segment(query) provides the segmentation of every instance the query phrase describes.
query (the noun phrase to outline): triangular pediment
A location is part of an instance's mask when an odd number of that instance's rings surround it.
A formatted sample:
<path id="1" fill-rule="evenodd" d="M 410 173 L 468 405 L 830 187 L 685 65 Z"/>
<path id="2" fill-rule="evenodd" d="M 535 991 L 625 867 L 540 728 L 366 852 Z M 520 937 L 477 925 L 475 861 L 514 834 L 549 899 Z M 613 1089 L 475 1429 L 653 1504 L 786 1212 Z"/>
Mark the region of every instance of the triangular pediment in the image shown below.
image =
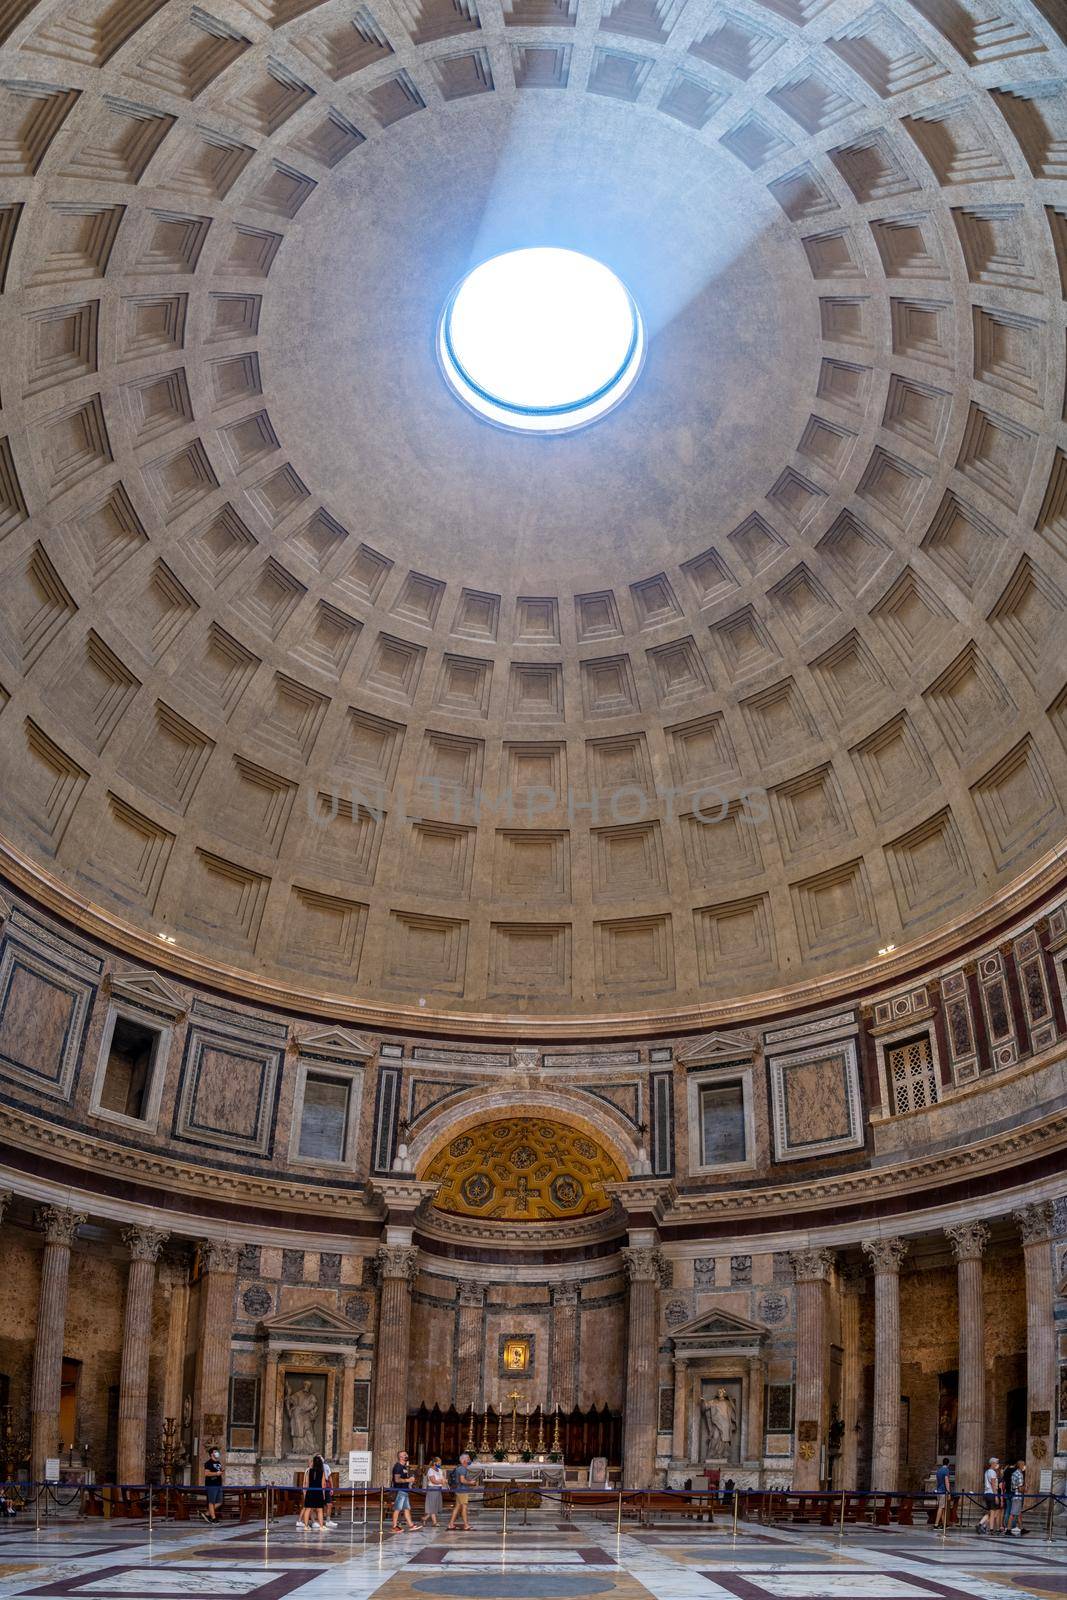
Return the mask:
<path id="1" fill-rule="evenodd" d="M 739 1031 L 732 1033 L 712 1032 L 689 1042 L 676 1051 L 676 1061 L 685 1065 L 732 1061 L 751 1058 L 756 1054 L 756 1037 L 746 1032 Z"/>
<path id="2" fill-rule="evenodd" d="M 365 1061 L 374 1056 L 374 1048 L 365 1037 L 338 1027 L 331 1027 L 300 1034 L 294 1041 L 297 1051 L 302 1055 L 308 1055 L 340 1061 Z"/>
<path id="3" fill-rule="evenodd" d="M 672 1329 L 670 1335 L 677 1345 L 678 1341 L 709 1343 L 720 1341 L 724 1343 L 757 1340 L 766 1337 L 768 1330 L 766 1326 L 733 1312 L 720 1308 L 712 1308 L 686 1323 Z"/>
<path id="4" fill-rule="evenodd" d="M 188 1009 L 187 999 L 174 985 L 157 972 L 138 969 L 117 969 L 110 974 L 108 984 L 111 994 L 115 997 L 146 1008 L 176 1020 L 185 1014 Z"/>
<path id="5" fill-rule="evenodd" d="M 288 1340 L 329 1339 L 357 1337 L 366 1330 L 347 1317 L 325 1305 L 311 1304 L 263 1318 L 258 1327 L 269 1337 L 283 1337 Z"/>

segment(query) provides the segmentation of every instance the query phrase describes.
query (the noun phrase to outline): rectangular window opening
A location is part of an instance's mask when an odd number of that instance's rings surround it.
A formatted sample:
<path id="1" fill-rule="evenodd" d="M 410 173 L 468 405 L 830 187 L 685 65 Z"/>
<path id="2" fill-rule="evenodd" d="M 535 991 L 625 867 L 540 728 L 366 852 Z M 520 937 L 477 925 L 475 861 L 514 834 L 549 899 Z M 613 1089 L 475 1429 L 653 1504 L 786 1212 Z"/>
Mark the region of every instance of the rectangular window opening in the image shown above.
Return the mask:
<path id="1" fill-rule="evenodd" d="M 159 1030 L 118 1015 L 114 1022 L 100 1098 L 100 1109 L 142 1120 L 145 1116 L 153 1065 L 160 1036 Z"/>
<path id="2" fill-rule="evenodd" d="M 735 1081 L 701 1087 L 700 1098 L 702 1166 L 715 1166 L 745 1162 L 746 1156 L 746 1140 L 743 1083 Z"/>
<path id="3" fill-rule="evenodd" d="M 340 1079 L 308 1074 L 305 1082 L 298 1151 L 300 1158 L 339 1162 L 344 1160 L 348 1129 L 350 1083 Z"/>

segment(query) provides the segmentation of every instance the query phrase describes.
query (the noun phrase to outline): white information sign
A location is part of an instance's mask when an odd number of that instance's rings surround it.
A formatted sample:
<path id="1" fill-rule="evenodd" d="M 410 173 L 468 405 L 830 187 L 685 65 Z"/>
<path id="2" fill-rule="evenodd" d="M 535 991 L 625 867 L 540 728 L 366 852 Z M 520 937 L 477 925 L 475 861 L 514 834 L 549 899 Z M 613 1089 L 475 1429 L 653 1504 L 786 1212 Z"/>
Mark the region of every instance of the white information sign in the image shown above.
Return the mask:
<path id="1" fill-rule="evenodd" d="M 350 1484 L 369 1484 L 371 1479 L 372 1455 L 370 1451 L 351 1450 L 348 1454 L 348 1476 Z"/>
<path id="2" fill-rule="evenodd" d="M 46 1458 L 44 1465 L 44 1479 L 49 1482 L 58 1482 L 60 1473 L 60 1462 L 59 1458 Z"/>

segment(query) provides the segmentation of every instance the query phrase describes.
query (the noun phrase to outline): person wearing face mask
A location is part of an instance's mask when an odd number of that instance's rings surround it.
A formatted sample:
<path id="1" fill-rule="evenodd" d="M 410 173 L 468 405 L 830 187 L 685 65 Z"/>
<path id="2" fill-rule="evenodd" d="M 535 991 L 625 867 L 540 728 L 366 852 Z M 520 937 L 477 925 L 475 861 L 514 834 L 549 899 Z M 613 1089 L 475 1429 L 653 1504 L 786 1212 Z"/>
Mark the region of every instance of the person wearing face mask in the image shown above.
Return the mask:
<path id="1" fill-rule="evenodd" d="M 203 1479 L 206 1495 L 206 1509 L 200 1512 L 201 1518 L 210 1523 L 216 1523 L 219 1519 L 219 1508 L 222 1504 L 223 1490 L 223 1468 L 219 1448 L 212 1447 L 204 1464 Z"/>

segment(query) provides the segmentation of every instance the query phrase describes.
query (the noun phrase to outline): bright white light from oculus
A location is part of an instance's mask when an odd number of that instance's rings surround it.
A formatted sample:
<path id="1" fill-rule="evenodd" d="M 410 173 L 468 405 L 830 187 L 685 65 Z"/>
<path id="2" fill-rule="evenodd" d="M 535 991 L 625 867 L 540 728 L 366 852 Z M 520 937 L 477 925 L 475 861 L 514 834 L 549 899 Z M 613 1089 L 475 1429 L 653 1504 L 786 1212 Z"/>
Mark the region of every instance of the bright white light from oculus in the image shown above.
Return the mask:
<path id="1" fill-rule="evenodd" d="M 437 341 L 438 358 L 451 389 L 471 410 L 502 427 L 525 432 L 559 433 L 585 426 L 611 410 L 633 386 L 647 347 L 644 326 L 638 307 L 620 279 L 602 263 L 572 250 L 539 247 L 514 251 L 491 258 L 468 273 L 451 294 L 440 319 Z"/>

